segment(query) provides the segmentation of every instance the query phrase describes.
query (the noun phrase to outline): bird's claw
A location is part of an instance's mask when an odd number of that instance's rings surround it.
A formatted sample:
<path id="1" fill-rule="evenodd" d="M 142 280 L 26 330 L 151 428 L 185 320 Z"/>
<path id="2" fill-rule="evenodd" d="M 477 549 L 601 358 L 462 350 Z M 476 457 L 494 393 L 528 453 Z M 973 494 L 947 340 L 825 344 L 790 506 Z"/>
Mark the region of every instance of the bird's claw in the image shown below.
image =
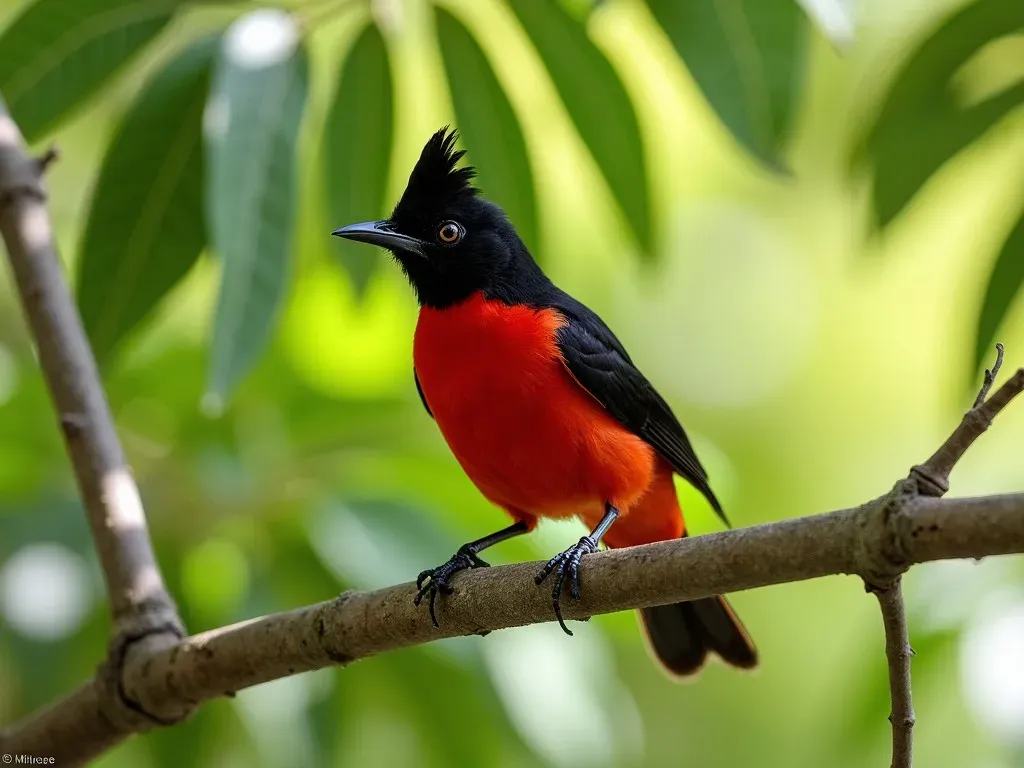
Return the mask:
<path id="1" fill-rule="evenodd" d="M 419 606 L 424 597 L 429 596 L 429 611 L 432 622 L 435 627 L 439 627 L 435 611 L 436 600 L 438 592 L 448 595 L 454 591 L 450 583 L 451 577 L 459 571 L 482 567 L 489 567 L 488 563 L 482 560 L 474 551 L 463 547 L 445 563 L 438 567 L 422 571 L 417 577 L 416 584 L 418 591 L 413 601 L 415 606 Z"/>
<path id="2" fill-rule="evenodd" d="M 581 538 L 577 544 L 552 558 L 538 574 L 535 578 L 535 582 L 538 586 L 551 574 L 557 570 L 557 574 L 552 591 L 552 604 L 559 624 L 565 633 L 572 636 L 572 631 L 568 629 L 563 619 L 560 608 L 560 599 L 565 580 L 568 575 L 571 598 L 580 600 L 580 565 L 583 555 L 597 551 L 597 543 L 589 535 Z"/>

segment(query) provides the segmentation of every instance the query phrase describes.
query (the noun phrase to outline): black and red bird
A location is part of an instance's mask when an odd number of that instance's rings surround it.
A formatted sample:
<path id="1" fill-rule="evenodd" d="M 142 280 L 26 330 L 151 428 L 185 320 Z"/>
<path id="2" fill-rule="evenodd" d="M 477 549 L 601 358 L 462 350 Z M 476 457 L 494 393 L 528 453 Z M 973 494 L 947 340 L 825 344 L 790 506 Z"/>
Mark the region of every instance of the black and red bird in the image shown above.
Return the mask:
<path id="1" fill-rule="evenodd" d="M 603 543 L 610 547 L 628 547 L 687 535 L 672 476 L 676 472 L 700 490 L 724 521 L 724 515 L 684 430 L 663 398 L 637 368 L 619 340 L 594 312 L 555 286 L 539 268 L 500 207 L 484 199 L 473 185 L 474 169 L 457 165 L 464 152 L 455 150 L 456 134 L 443 128 L 428 140 L 390 219 L 341 227 L 333 235 L 388 248 L 412 284 L 420 306 L 414 341 L 414 377 L 422 400 L 463 469 L 484 496 L 512 516 L 514 524 L 463 546 L 447 563 L 419 574 L 417 604 L 428 594 L 432 619 L 437 592 L 451 593 L 450 578 L 460 570 L 487 565 L 478 556 L 483 549 L 534 529 L 539 517 L 581 519 L 593 532 L 550 561 L 536 577 L 538 585 L 552 575 L 554 612 L 566 633 L 559 606 L 563 584 L 578 598 L 580 559 Z M 652 650 L 669 673 L 682 677 L 698 672 L 710 651 L 737 668 L 756 667 L 757 653 L 749 637 L 724 597 L 710 598 L 640 610 Z"/>

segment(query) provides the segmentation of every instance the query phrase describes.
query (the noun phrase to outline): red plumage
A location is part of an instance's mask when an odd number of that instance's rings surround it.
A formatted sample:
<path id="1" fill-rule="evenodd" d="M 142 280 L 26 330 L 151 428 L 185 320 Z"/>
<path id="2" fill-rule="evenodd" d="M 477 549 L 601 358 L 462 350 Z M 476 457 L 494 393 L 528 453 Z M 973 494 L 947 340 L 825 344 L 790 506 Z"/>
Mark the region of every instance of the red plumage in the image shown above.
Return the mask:
<path id="1" fill-rule="evenodd" d="M 460 304 L 440 310 L 422 308 L 414 337 L 414 363 L 424 396 L 445 439 L 468 476 L 489 500 L 507 510 L 515 519 L 578 516 L 591 528 L 599 521 L 609 500 L 622 515 L 606 541 L 645 538 L 626 535 L 638 504 L 645 522 L 639 529 L 659 536 L 645 541 L 677 537 L 683 532 L 680 512 L 674 493 L 654 493 L 643 503 L 661 462 L 649 445 L 615 420 L 573 379 L 558 348 L 556 333 L 566 320 L 554 309 L 535 309 L 522 305 L 510 306 L 475 294 Z M 662 468 L 658 478 L 671 486 L 671 470 Z"/>
<path id="2" fill-rule="evenodd" d="M 673 482 L 676 472 L 697 488 L 725 521 L 725 516 L 686 434 L 667 403 L 633 363 L 623 345 L 596 314 L 551 283 L 529 253 L 503 212 L 472 187 L 473 169 L 459 167 L 454 135 L 442 129 L 424 147 L 404 194 L 389 219 L 351 225 L 335 231 L 337 236 L 389 247 L 414 289 L 421 308 L 414 342 L 414 369 L 421 396 L 460 465 L 486 498 L 507 511 L 516 523 L 462 546 L 445 564 L 420 573 L 416 603 L 429 596 L 430 616 L 436 625 L 436 597 L 452 592 L 451 578 L 461 570 L 486 565 L 477 553 L 534 528 L 538 517 L 579 517 L 592 532 L 552 559 L 536 577 L 538 585 L 552 575 L 552 604 L 557 618 L 567 633 L 560 609 L 563 586 L 578 599 L 582 559 L 602 542 L 615 548 L 683 537 L 686 529 Z M 736 667 L 753 667 L 758 657 L 749 637 L 723 597 L 642 609 L 642 622 L 655 655 L 670 673 L 683 677 L 697 671 L 711 651 Z"/>

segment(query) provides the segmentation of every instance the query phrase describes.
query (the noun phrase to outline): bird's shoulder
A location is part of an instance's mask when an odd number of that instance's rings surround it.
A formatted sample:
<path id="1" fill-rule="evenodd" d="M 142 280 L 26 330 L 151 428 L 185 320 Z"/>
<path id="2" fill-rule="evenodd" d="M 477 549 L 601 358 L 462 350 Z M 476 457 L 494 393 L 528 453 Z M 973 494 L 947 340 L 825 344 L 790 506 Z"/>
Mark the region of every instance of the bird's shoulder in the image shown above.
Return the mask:
<path id="1" fill-rule="evenodd" d="M 554 284 L 531 259 L 517 261 L 514 269 L 506 278 L 492 285 L 487 293 L 487 298 L 511 305 L 524 305 L 541 310 L 555 310 L 565 319 L 562 334 L 595 351 L 606 348 L 629 365 L 633 364 L 624 346 L 598 314 Z"/>
<path id="2" fill-rule="evenodd" d="M 728 523 L 720 504 L 710 488 L 707 473 L 699 461 L 687 435 L 667 402 L 633 362 L 623 344 L 597 313 L 552 284 L 534 297 L 536 307 L 558 311 L 565 321 L 557 333 L 558 345 L 566 366 L 576 381 L 622 424 L 646 441 L 682 476 L 691 482 L 706 498 L 722 519 Z"/>

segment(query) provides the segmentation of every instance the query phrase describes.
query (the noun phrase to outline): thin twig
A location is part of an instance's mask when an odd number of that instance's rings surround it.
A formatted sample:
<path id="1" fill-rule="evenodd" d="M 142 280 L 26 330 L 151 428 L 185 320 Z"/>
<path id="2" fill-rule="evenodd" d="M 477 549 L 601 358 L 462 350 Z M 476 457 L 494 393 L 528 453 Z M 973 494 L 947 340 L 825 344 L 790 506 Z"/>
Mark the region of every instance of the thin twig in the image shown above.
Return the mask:
<path id="1" fill-rule="evenodd" d="M 915 722 L 911 688 L 911 657 L 915 654 L 910 646 L 906 614 L 901 589 L 901 578 L 897 579 L 885 589 L 871 589 L 879 601 L 885 633 L 886 656 L 888 664 L 891 705 L 890 722 L 892 726 L 892 755 L 891 768 L 911 768 L 913 761 L 913 729 Z"/>
<path id="2" fill-rule="evenodd" d="M 1019 369 L 990 397 L 985 400 L 1003 361 L 1003 346 L 997 343 L 997 361 L 991 370 L 986 370 L 984 382 L 972 408 L 968 410 L 955 430 L 937 451 L 924 463 L 911 469 L 911 473 L 918 481 L 920 494 L 936 496 L 943 496 L 949 490 L 949 475 L 956 464 L 970 447 L 988 428 L 994 419 L 1012 399 L 1024 391 L 1024 368 Z"/>
<path id="3" fill-rule="evenodd" d="M 51 145 L 44 153 L 44 154 L 35 160 L 37 172 L 40 176 L 44 174 L 53 163 L 59 159 L 60 153 L 56 145 Z"/>
<path id="4" fill-rule="evenodd" d="M 984 371 L 983 383 L 973 404 L 971 409 L 976 409 L 984 403 L 993 384 L 1002 366 L 1004 358 L 1004 344 L 996 342 L 996 360 L 992 368 Z"/>

